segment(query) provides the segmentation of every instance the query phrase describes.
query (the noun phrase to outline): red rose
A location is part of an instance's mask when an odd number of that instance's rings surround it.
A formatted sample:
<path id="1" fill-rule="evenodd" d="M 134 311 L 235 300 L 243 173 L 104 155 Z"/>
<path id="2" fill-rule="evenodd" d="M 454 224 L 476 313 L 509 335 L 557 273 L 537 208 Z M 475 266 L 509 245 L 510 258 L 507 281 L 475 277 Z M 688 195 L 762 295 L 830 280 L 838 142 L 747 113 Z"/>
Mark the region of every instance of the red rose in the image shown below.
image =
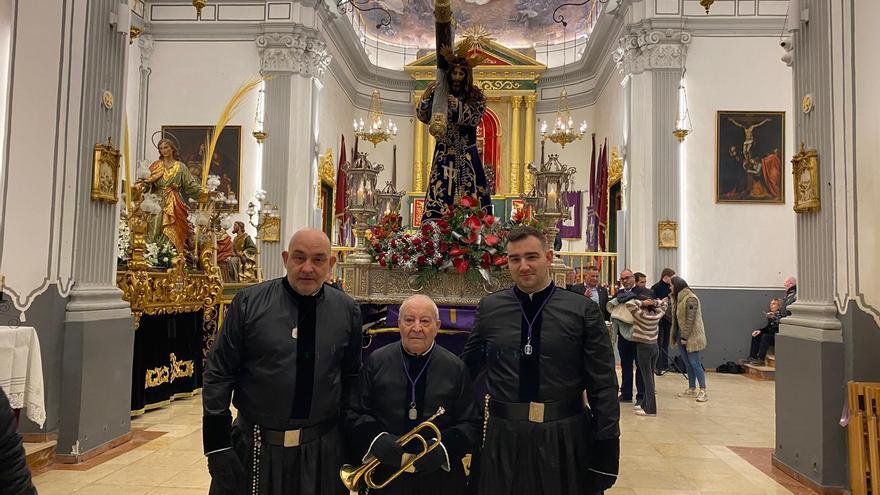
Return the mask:
<path id="1" fill-rule="evenodd" d="M 506 265 L 508 261 L 506 255 L 499 255 L 501 256 L 496 256 L 493 261 L 493 264 L 498 267 Z"/>
<path id="2" fill-rule="evenodd" d="M 409 261 L 410 257 L 408 254 L 404 254 L 403 256 L 403 260 L 404 262 Z"/>
<path id="3" fill-rule="evenodd" d="M 499 237 L 493 234 L 490 234 L 485 237 L 485 241 L 488 246 L 493 246 L 497 245 L 500 241 Z"/>
<path id="4" fill-rule="evenodd" d="M 481 267 L 485 268 L 489 268 L 492 262 L 492 256 L 487 252 L 483 252 L 481 262 Z"/>
<path id="5" fill-rule="evenodd" d="M 468 208 L 477 206 L 479 204 L 475 198 L 471 196 L 465 196 L 461 198 L 460 203 L 463 206 Z"/>
<path id="6" fill-rule="evenodd" d="M 425 256 L 419 256 L 417 259 L 418 266 L 419 265 L 425 265 L 427 264 L 427 260 Z"/>
<path id="7" fill-rule="evenodd" d="M 387 266 L 387 263 L 384 257 L 380 257 L 379 260 L 379 262 L 380 266 L 385 267 Z"/>
<path id="8" fill-rule="evenodd" d="M 484 223 L 488 226 L 490 226 L 494 224 L 496 219 L 493 215 L 486 215 L 483 219 Z"/>
<path id="9" fill-rule="evenodd" d="M 418 246 L 422 244 L 422 239 L 417 237 L 412 240 L 412 244 L 415 246 Z"/>
<path id="10" fill-rule="evenodd" d="M 449 228 L 449 224 L 447 220 L 442 219 L 437 222 L 437 223 L 440 228 L 444 230 Z"/>
<path id="11" fill-rule="evenodd" d="M 398 244 L 396 240 L 391 240 L 390 245 L 390 246 L 392 249 L 396 249 L 398 246 Z"/>
<path id="12" fill-rule="evenodd" d="M 448 249 L 448 245 L 445 241 L 441 240 L 439 243 L 439 251 L 444 252 L 446 252 Z"/>
<path id="13" fill-rule="evenodd" d="M 391 260 L 392 264 L 397 264 L 399 260 L 399 258 L 397 254 L 393 254 L 391 257 Z"/>
<path id="14" fill-rule="evenodd" d="M 429 246 L 425 248 L 425 253 L 430 256 L 433 256 L 435 252 L 433 246 Z"/>
<path id="15" fill-rule="evenodd" d="M 474 230 L 479 230 L 481 226 L 480 219 L 474 215 L 470 215 L 465 221 L 463 225 L 473 231 Z"/>
<path id="16" fill-rule="evenodd" d="M 458 258 L 453 261 L 453 263 L 457 273 L 462 274 L 468 270 L 469 264 L 468 260 L 464 258 Z"/>
<path id="17" fill-rule="evenodd" d="M 454 247 L 449 251 L 449 255 L 452 257 L 459 256 L 464 253 L 464 251 L 458 247 Z M 441 251 L 445 251 L 444 250 L 442 246 L 443 244 L 441 241 Z"/>
<path id="18" fill-rule="evenodd" d="M 479 236 L 478 232 L 474 231 L 470 233 L 470 235 L 462 241 L 468 244 L 473 244 L 477 242 Z"/>

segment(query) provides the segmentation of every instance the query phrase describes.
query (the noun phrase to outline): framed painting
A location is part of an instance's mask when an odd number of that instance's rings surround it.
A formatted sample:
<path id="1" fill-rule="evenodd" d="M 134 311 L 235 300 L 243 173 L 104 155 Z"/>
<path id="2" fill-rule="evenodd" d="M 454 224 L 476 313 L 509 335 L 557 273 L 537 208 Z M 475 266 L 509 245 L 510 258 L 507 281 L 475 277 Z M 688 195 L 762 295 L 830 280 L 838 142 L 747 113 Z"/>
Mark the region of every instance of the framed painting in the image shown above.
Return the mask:
<path id="1" fill-rule="evenodd" d="M 108 142 L 104 144 L 99 143 L 94 146 L 93 168 L 91 194 L 90 196 L 92 201 L 101 201 L 109 203 L 116 203 L 118 200 L 118 193 L 120 158 L 121 155 L 119 150 L 113 147 L 112 141 L 108 137 Z"/>
<path id="2" fill-rule="evenodd" d="M 785 198 L 784 163 L 782 159 L 785 152 L 785 112 L 737 111 L 718 111 L 716 121 L 716 203 L 753 203 L 784 204 Z"/>
<path id="3" fill-rule="evenodd" d="M 568 239 L 582 239 L 582 191 L 568 191 L 565 196 L 567 207 L 569 211 L 568 218 L 564 218 L 560 221 L 559 228 L 561 238 Z"/>
<path id="4" fill-rule="evenodd" d="M 241 126 L 225 126 L 216 145 L 209 169 L 209 175 L 217 175 L 221 181 L 218 190 L 228 196 L 233 193 L 241 205 L 241 134 L 242 130 Z M 171 134 L 179 143 L 179 155 L 182 162 L 189 168 L 191 175 L 200 181 L 204 159 L 205 140 L 210 138 L 214 125 L 194 126 L 188 126 L 162 125 L 162 135 Z M 239 209 L 237 205 L 230 209 Z"/>

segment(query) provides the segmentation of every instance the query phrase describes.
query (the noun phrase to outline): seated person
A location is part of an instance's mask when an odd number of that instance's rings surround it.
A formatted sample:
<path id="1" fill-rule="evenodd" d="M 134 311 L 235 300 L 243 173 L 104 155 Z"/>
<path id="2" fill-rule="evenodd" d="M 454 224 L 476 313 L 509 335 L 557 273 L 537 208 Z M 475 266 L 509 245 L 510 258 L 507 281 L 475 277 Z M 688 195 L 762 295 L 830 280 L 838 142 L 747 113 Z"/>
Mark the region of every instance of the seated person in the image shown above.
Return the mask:
<path id="1" fill-rule="evenodd" d="M 433 421 L 441 433 L 440 444 L 413 464 L 414 472 L 406 472 L 382 490 L 370 490 L 371 494 L 402 494 L 413 495 L 466 493 L 467 487 L 462 459 L 479 440 L 481 424 L 478 406 L 467 369 L 459 358 L 434 342 L 440 323 L 438 308 L 428 296 L 414 295 L 401 304 L 399 321 L 401 340 L 387 345 L 372 353 L 363 366 L 356 403 L 346 423 L 352 453 L 365 462 L 372 458 L 378 459 L 381 464 L 374 473 L 373 481 L 379 485 L 409 460 L 408 454 L 422 450 L 421 442 L 412 441 L 401 447 L 397 439 L 437 412 L 440 406 L 446 411 Z M 431 446 L 435 440 L 428 429 L 419 430 Z"/>
<path id="2" fill-rule="evenodd" d="M 775 344 L 775 335 L 779 329 L 779 320 L 777 316 L 783 302 L 779 299 L 772 299 L 770 303 L 769 312 L 766 313 L 767 319 L 767 323 L 763 328 L 754 330 L 752 336 L 749 359 L 749 363 L 759 365 L 764 365 L 766 356 L 769 348 Z"/>

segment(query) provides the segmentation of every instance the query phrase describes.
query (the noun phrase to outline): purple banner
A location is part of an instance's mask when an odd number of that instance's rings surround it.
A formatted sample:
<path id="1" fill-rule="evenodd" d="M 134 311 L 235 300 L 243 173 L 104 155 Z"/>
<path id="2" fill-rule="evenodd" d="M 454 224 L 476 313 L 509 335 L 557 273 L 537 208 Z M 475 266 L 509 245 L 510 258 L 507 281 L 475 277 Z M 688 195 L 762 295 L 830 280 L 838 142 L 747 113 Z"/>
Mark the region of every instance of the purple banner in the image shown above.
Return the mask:
<path id="1" fill-rule="evenodd" d="M 474 325 L 476 309 L 471 307 L 439 306 L 441 325 L 441 330 L 461 330 L 470 331 Z M 388 316 L 386 322 L 386 327 L 394 328 L 399 326 L 399 317 L 400 305 L 388 305 Z"/>
<path id="2" fill-rule="evenodd" d="M 568 206 L 570 214 L 570 219 L 560 221 L 559 226 L 560 236 L 565 239 L 581 239 L 582 233 L 582 191 L 568 191 L 565 196 Z"/>

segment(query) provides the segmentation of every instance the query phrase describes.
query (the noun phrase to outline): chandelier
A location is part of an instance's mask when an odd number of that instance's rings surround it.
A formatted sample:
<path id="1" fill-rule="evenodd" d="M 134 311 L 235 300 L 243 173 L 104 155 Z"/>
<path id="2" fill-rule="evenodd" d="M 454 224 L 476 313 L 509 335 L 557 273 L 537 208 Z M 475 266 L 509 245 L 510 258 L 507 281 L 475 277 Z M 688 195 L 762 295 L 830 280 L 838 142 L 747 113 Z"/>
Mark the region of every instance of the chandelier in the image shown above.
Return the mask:
<path id="1" fill-rule="evenodd" d="M 361 139 L 374 143 L 374 147 L 381 142 L 388 141 L 396 136 L 398 128 L 396 124 L 389 118 L 385 119 L 381 108 L 380 93 L 378 89 L 374 89 L 371 99 L 370 109 L 367 123 L 362 119 L 354 119 L 353 126 L 355 135 Z"/>
<path id="2" fill-rule="evenodd" d="M 570 109 L 568 104 L 567 91 L 563 88 L 560 94 L 558 105 L 556 113 L 555 126 L 552 130 L 548 132 L 546 121 L 542 123 L 541 131 L 542 139 L 548 139 L 553 142 L 559 144 L 564 148 L 566 144 L 573 142 L 582 138 L 587 128 L 587 121 L 582 121 L 580 125 L 576 128 L 572 118 Z"/>

